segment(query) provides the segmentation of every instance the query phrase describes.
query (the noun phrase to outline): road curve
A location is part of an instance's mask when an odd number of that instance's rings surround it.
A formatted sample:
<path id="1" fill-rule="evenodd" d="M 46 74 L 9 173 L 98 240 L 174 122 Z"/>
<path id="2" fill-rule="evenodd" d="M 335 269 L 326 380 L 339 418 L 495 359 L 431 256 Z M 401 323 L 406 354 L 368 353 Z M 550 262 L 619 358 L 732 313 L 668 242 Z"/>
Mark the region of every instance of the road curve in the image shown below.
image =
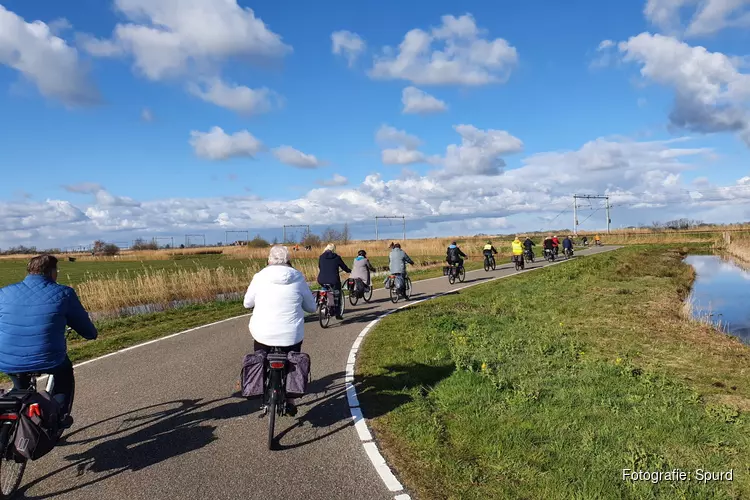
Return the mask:
<path id="1" fill-rule="evenodd" d="M 303 350 L 312 356 L 312 381 L 309 394 L 299 402 L 299 416 L 279 418 L 280 450 L 270 451 L 266 449 L 267 421 L 257 417 L 258 402 L 237 398 L 234 392 L 242 358 L 252 348 L 246 317 L 236 318 L 93 361 L 77 368 L 76 423 L 62 443 L 45 458 L 29 464 L 18 498 L 113 499 L 177 499 L 300 498 L 312 500 L 393 499 L 368 458 L 355 431 L 347 403 L 343 373 L 352 343 L 365 325 L 393 306 L 383 289 L 375 291 L 372 303 L 348 308 L 344 322 L 333 321 L 329 329 L 322 330 L 313 316 L 307 324 Z M 503 263 L 495 272 L 469 271 L 464 284 L 451 285 L 443 278 L 414 282 L 414 300 L 472 283 L 480 284 L 489 278 L 515 273 L 511 264 Z M 613 249 L 602 247 L 582 251 L 584 255 Z M 543 267 L 546 263 L 538 262 L 528 267 Z"/>

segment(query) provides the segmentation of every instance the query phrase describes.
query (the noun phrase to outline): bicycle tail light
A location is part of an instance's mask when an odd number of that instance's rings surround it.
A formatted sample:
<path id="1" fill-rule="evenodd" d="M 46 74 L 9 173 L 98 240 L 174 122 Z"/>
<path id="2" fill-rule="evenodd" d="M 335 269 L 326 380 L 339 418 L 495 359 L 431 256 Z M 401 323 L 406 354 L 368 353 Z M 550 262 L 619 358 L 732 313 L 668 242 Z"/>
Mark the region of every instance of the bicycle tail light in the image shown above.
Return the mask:
<path id="1" fill-rule="evenodd" d="M 286 364 L 282 361 L 271 361 L 270 363 L 270 367 L 273 369 L 283 369 L 285 365 Z"/>

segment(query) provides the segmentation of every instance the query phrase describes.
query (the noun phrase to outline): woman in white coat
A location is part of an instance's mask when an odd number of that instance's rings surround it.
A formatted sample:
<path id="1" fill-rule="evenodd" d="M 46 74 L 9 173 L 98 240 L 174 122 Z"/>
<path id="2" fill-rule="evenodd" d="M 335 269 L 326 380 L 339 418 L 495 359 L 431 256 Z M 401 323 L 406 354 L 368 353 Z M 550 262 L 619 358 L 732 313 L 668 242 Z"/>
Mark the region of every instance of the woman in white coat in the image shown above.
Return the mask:
<path id="1" fill-rule="evenodd" d="M 248 326 L 254 341 L 254 349 L 269 351 L 271 347 L 278 347 L 284 352 L 300 352 L 304 334 L 304 320 L 305 312 L 312 313 L 316 311 L 316 301 L 302 273 L 291 266 L 288 247 L 278 245 L 271 248 L 267 267 L 255 274 L 244 297 L 244 308 L 254 309 Z"/>

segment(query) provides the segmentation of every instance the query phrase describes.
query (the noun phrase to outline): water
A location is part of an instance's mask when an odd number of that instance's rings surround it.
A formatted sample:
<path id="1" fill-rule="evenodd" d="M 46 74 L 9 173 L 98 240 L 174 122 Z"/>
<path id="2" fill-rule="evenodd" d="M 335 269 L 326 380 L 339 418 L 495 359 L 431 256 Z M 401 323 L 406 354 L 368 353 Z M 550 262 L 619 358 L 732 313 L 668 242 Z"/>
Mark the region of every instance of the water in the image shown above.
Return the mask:
<path id="1" fill-rule="evenodd" d="M 721 329 L 740 338 L 744 343 L 750 343 L 750 285 L 750 272 L 746 271 L 735 264 L 718 256 L 689 256 L 685 261 L 695 269 L 697 275 L 690 298 L 693 308 L 693 316 L 699 319 L 707 320 L 715 324 L 720 324 Z"/>

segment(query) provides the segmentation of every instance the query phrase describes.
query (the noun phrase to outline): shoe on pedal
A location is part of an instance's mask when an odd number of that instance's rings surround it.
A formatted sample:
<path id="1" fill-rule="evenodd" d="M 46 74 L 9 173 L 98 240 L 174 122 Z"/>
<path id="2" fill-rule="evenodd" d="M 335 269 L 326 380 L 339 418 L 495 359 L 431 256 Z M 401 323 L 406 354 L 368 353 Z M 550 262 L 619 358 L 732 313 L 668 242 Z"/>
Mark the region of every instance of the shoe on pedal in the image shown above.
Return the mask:
<path id="1" fill-rule="evenodd" d="M 64 429 L 68 429 L 73 426 L 74 421 L 72 416 L 68 414 L 61 418 L 60 423 L 60 428 L 64 430 Z"/>
<path id="2" fill-rule="evenodd" d="M 293 417 L 297 415 L 297 408 L 295 404 L 288 400 L 286 404 L 286 409 L 285 407 L 286 415 L 291 416 Z"/>

